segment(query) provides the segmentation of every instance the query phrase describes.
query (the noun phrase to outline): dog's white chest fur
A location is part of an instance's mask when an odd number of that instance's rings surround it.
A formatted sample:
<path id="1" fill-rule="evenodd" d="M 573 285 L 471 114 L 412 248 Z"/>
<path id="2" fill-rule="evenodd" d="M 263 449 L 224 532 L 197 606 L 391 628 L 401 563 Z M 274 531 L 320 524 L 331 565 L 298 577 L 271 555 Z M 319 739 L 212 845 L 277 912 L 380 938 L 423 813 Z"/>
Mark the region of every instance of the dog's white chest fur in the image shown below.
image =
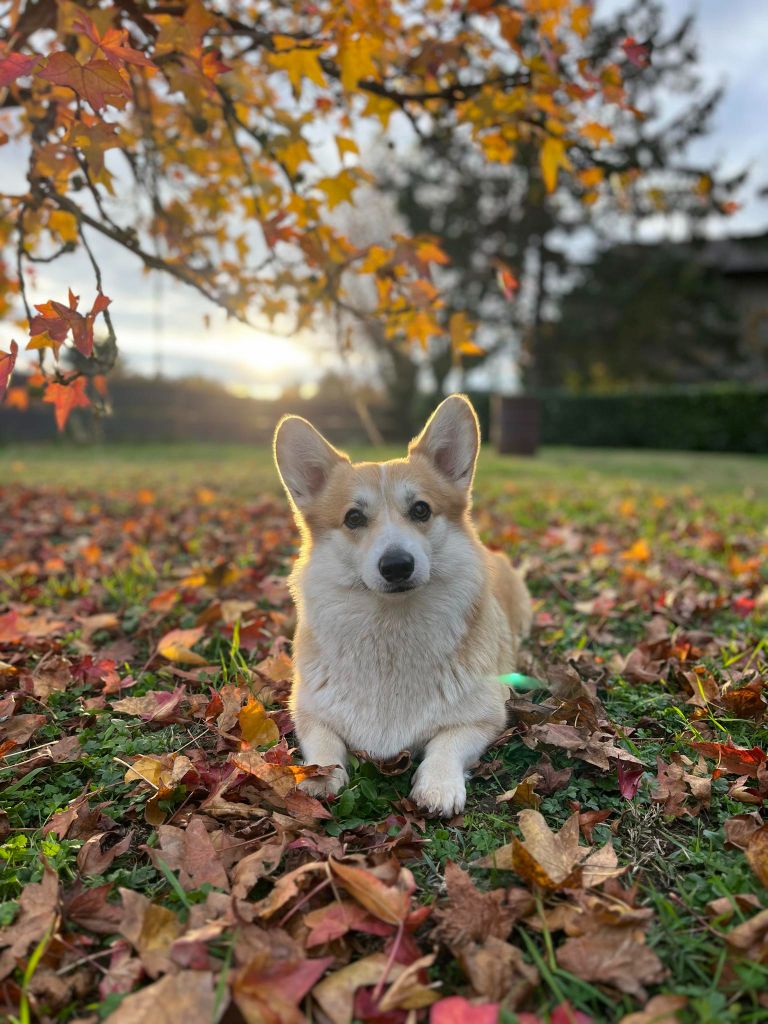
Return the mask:
<path id="1" fill-rule="evenodd" d="M 461 610 L 431 595 L 428 603 L 413 595 L 405 601 L 395 598 L 398 607 L 382 608 L 382 604 L 393 598 L 375 599 L 363 594 L 345 598 L 342 608 L 333 599 L 309 611 L 307 618 L 315 642 L 309 647 L 313 655 L 299 665 L 301 694 L 296 695 L 334 725 L 351 750 L 363 750 L 375 757 L 388 758 L 403 750 L 419 752 L 438 728 L 461 723 L 462 715 L 472 715 L 470 707 L 476 682 L 459 662 L 458 653 L 465 627 Z"/>
<path id="2" fill-rule="evenodd" d="M 322 593 L 314 593 L 311 584 L 303 597 L 303 613 L 313 642 L 299 647 L 298 669 L 300 678 L 294 698 L 299 711 L 303 704 L 332 725 L 348 746 L 385 759 L 405 749 L 420 753 L 427 741 L 442 728 L 476 718 L 481 705 L 494 700 L 481 678 L 496 671 L 495 651 L 474 653 L 471 665 L 460 655 L 467 628 L 467 610 L 472 604 L 471 587 L 457 593 L 457 588 L 434 585 L 427 593 L 383 598 L 365 593 L 329 595 L 326 587 Z"/>

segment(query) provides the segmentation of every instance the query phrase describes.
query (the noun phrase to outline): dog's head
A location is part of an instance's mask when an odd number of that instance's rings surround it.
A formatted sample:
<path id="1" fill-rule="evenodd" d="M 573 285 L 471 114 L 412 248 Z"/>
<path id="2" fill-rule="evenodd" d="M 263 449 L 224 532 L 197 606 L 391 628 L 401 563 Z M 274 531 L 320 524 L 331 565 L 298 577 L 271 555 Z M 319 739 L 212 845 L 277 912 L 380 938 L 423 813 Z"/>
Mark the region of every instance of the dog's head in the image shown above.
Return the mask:
<path id="1" fill-rule="evenodd" d="M 462 568 L 471 534 L 467 514 L 471 501 L 471 489 L 480 439 L 477 417 L 469 400 L 457 394 L 442 401 L 418 437 L 410 443 L 407 458 L 380 463 L 351 463 L 348 456 L 334 448 L 306 419 L 290 415 L 280 421 L 274 437 L 275 461 L 312 559 L 314 572 L 326 573 L 328 583 L 385 595 L 405 594 L 427 585 L 431 579 L 448 579 Z"/>

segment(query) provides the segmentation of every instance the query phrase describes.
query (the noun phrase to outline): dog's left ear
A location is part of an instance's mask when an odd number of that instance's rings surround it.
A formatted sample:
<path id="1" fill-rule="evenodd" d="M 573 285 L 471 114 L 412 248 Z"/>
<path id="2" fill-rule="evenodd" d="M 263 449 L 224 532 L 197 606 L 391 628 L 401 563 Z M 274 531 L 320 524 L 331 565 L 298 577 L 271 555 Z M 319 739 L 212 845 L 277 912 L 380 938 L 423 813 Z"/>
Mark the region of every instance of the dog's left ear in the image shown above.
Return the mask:
<path id="1" fill-rule="evenodd" d="M 465 396 L 456 394 L 445 399 L 433 413 L 419 436 L 410 443 L 408 452 L 425 456 L 432 462 L 436 469 L 456 485 L 468 491 L 472 483 L 480 442 L 480 431 L 477 416 L 471 403 Z"/>

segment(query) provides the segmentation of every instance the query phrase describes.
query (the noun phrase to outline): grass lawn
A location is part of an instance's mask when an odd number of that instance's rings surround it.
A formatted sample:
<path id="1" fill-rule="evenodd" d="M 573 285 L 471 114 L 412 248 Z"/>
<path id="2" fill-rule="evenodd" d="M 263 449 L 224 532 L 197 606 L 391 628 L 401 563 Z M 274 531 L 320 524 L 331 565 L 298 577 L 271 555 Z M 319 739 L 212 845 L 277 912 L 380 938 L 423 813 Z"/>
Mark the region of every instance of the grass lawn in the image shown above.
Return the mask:
<path id="1" fill-rule="evenodd" d="M 19 445 L 0 449 L 0 1010 L 18 1021 L 149 1021 L 149 1004 L 191 1024 L 201 1021 L 405 1021 L 428 1019 L 428 1001 L 453 996 L 496 1007 L 502 1024 L 592 1022 L 755 1022 L 766 1020 L 768 839 L 761 817 L 768 792 L 763 688 L 768 676 L 768 460 L 760 457 L 550 448 L 531 461 L 482 453 L 476 484 L 476 520 L 483 538 L 525 566 L 536 605 L 536 623 L 523 667 L 549 686 L 511 703 L 510 734 L 485 756 L 470 785 L 467 813 L 453 822 L 425 821 L 408 801 L 410 770 L 354 760 L 351 786 L 325 806 L 297 796 L 286 702 L 291 609 L 282 580 L 290 566 L 296 538 L 266 449 L 207 445 L 97 447 Z M 433 1021 L 497 1019 L 462 1003 L 459 1017 L 439 1016 L 437 1002 Z M 584 866 L 588 848 L 602 849 L 600 879 Z"/>

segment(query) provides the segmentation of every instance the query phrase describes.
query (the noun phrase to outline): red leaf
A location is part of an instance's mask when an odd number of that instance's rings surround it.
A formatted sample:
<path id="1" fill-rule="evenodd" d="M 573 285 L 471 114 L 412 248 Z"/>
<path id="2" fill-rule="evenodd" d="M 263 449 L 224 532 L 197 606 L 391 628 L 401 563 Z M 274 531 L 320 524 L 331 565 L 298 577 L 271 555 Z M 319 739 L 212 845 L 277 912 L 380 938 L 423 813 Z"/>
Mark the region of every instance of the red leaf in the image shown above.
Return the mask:
<path id="1" fill-rule="evenodd" d="M 5 395 L 9 381 L 15 365 L 18 352 L 18 344 L 12 340 L 10 344 L 10 353 L 0 352 L 0 401 Z"/>
<path id="2" fill-rule="evenodd" d="M 43 401 L 53 403 L 55 410 L 55 417 L 58 430 L 62 432 L 73 409 L 79 407 L 88 407 L 91 403 L 85 392 L 86 384 L 85 378 L 79 377 L 67 384 L 49 383 L 46 389 Z"/>
<path id="3" fill-rule="evenodd" d="M 30 335 L 34 337 L 45 332 L 59 345 L 66 339 L 67 335 L 71 330 L 74 346 L 88 359 L 93 353 L 94 335 L 94 324 L 96 317 L 108 307 L 111 300 L 101 293 L 97 294 L 90 312 L 84 315 L 77 311 L 79 297 L 74 295 L 70 288 L 68 305 L 53 301 L 34 306 L 41 315 L 33 317 L 30 323 Z"/>
<path id="4" fill-rule="evenodd" d="M 519 287 L 519 280 L 508 266 L 500 260 L 497 264 L 497 281 L 504 297 L 508 301 L 512 301 Z"/>
<path id="5" fill-rule="evenodd" d="M 73 24 L 74 30 L 85 34 L 94 44 L 100 48 L 109 62 L 114 67 L 119 67 L 123 62 L 152 68 L 156 67 L 151 60 L 139 51 L 126 44 L 128 33 L 125 29 L 109 28 L 102 37 L 95 24 L 86 13 L 80 12 Z"/>
<path id="6" fill-rule="evenodd" d="M 645 770 L 645 766 L 631 766 L 619 760 L 617 764 L 618 783 L 620 792 L 622 796 L 629 800 L 633 799 L 636 795 Z"/>
<path id="7" fill-rule="evenodd" d="M 592 1024 L 592 1018 L 589 1016 L 573 1008 L 567 1000 L 557 1006 L 552 1012 L 550 1019 L 550 1024 Z"/>
<path id="8" fill-rule="evenodd" d="M 743 775 L 756 776 L 759 768 L 767 762 L 766 753 L 758 747 L 748 748 L 739 748 L 732 745 L 712 742 L 694 742 L 690 745 L 706 757 L 717 761 L 717 769 L 722 772 Z"/>
<path id="9" fill-rule="evenodd" d="M 459 996 L 454 996 L 443 999 L 432 1005 L 430 1013 L 430 1024 L 497 1024 L 499 1012 L 499 1003 L 489 1003 L 474 1005 L 464 998 Z"/>
<path id="10" fill-rule="evenodd" d="M 38 75 L 54 84 L 70 87 L 97 112 L 107 105 L 118 105 L 114 102 L 117 97 L 130 98 L 131 90 L 129 85 L 107 60 L 92 59 L 86 64 L 80 64 L 73 55 L 65 51 L 59 51 L 52 55 Z"/>
<path id="11" fill-rule="evenodd" d="M 638 43 L 633 37 L 626 37 L 621 44 L 627 58 L 631 63 L 638 67 L 643 68 L 649 66 L 651 62 L 650 55 L 650 50 L 647 45 Z"/>
<path id="12" fill-rule="evenodd" d="M 756 600 L 743 595 L 734 599 L 732 603 L 732 609 L 740 618 L 746 618 L 753 612 L 756 605 Z"/>
<path id="13" fill-rule="evenodd" d="M 29 56 L 14 52 L 10 52 L 6 57 L 0 58 L 0 87 L 10 86 L 17 78 L 29 74 L 32 68 L 40 58 L 35 55 Z"/>

